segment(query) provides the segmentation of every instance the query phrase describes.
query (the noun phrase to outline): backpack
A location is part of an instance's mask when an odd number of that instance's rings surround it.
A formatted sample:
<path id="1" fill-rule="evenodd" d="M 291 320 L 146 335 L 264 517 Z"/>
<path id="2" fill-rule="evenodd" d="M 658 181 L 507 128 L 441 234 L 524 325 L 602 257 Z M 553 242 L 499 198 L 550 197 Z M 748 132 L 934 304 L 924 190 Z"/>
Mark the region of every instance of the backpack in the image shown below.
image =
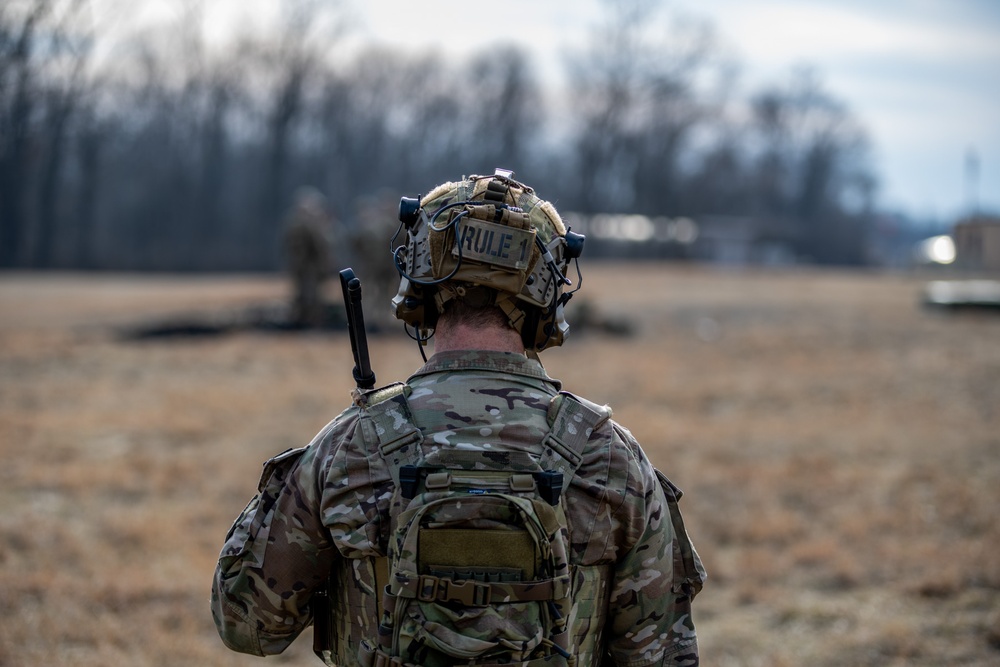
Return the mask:
<path id="1" fill-rule="evenodd" d="M 572 605 L 567 522 L 561 499 L 582 459 L 582 452 L 592 431 L 610 416 L 610 410 L 563 392 L 539 461 L 524 452 L 430 448 L 426 458 L 419 444 L 423 439 L 406 404 L 406 386 L 396 384 L 373 395 L 365 409 L 372 420 L 362 420 L 394 475 L 393 522 L 388 548 L 388 582 L 384 586 L 377 640 L 362 642 L 360 660 L 366 666 L 520 665 L 526 667 L 558 667 L 574 665 L 569 624 Z"/>

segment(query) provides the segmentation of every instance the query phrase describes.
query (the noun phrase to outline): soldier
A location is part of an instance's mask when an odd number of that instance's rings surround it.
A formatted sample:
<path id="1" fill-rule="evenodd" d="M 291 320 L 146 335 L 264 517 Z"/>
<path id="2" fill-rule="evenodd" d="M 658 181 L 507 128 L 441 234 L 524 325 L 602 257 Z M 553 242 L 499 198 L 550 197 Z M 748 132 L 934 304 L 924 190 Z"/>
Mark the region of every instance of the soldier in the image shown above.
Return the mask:
<path id="1" fill-rule="evenodd" d="M 322 286 L 330 270 L 331 221 L 325 209 L 325 199 L 319 191 L 305 186 L 296 192 L 294 205 L 283 226 L 283 239 L 285 259 L 293 284 L 293 293 L 291 303 L 290 321 L 298 326 L 315 327 L 323 325 L 324 309 Z"/>
<path id="2" fill-rule="evenodd" d="M 386 667 L 493 664 L 530 666 L 698 665 L 698 647 L 690 607 L 706 576 L 676 507 L 680 493 L 650 462 L 630 432 L 610 418 L 610 410 L 562 390 L 538 362 L 537 352 L 561 344 L 568 330 L 563 314 L 567 267 L 582 253 L 583 237 L 566 229 L 554 207 L 503 170 L 439 186 L 421 200 L 403 198 L 399 210 L 407 241 L 394 252 L 401 283 L 393 307 L 422 348 L 432 335 L 435 355 L 406 382 L 355 395 L 355 403 L 329 423 L 306 448 L 285 452 L 267 462 L 255 497 L 234 524 L 223 547 L 213 585 L 212 610 L 221 638 L 231 649 L 256 655 L 279 654 L 312 622 L 315 652 L 329 664 Z"/>

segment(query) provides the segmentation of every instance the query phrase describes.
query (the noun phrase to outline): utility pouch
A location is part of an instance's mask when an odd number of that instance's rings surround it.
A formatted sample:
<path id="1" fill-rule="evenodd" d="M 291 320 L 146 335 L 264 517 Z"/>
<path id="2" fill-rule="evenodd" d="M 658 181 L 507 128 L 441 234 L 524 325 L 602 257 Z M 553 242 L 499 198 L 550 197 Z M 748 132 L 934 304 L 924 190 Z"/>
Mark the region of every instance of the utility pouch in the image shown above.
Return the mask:
<path id="1" fill-rule="evenodd" d="M 707 576 L 702 562 L 685 528 L 678 502 L 683 494 L 662 472 L 656 469 L 656 474 L 665 495 L 675 536 L 673 550 L 674 570 L 675 574 L 672 588 L 675 593 L 686 596 L 692 599 L 701 591 Z"/>

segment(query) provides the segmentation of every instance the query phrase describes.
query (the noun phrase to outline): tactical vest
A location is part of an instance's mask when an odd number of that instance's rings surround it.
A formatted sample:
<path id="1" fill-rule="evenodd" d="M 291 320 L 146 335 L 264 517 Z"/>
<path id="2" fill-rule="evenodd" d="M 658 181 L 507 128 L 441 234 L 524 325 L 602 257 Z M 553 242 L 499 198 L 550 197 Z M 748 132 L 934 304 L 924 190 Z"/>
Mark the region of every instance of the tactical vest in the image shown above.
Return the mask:
<path id="1" fill-rule="evenodd" d="M 608 565 L 583 566 L 569 562 L 563 497 L 579 467 L 590 434 L 610 418 L 611 410 L 565 392 L 555 396 L 540 460 L 510 452 L 435 449 L 425 458 L 421 443 L 425 440 L 407 404 L 408 386 L 398 383 L 363 396 L 359 428 L 369 457 L 382 457 L 391 472 L 395 485 L 390 512 L 392 519 L 389 556 L 337 560 L 330 578 L 330 595 L 314 598 L 314 651 L 328 664 L 370 667 L 403 667 L 414 664 L 447 664 L 448 655 L 464 656 L 454 664 L 476 664 L 476 655 L 486 655 L 486 663 L 583 667 L 600 663 L 601 636 L 607 605 Z M 512 634 L 483 637 L 475 625 L 514 627 Z M 465 622 L 473 629 L 467 634 L 453 632 Z M 476 512 L 483 515 L 481 522 L 468 520 Z M 511 530 L 511 521 L 524 529 Z"/>

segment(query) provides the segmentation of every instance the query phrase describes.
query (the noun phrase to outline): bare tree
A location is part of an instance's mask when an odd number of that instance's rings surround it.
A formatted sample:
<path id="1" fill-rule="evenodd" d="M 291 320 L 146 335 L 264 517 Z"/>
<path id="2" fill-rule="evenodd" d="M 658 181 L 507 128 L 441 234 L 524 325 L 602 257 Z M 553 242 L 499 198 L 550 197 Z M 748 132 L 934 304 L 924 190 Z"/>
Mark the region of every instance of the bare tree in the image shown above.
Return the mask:
<path id="1" fill-rule="evenodd" d="M 108 123 L 99 117 L 91 107 L 77 116 L 76 152 L 79 176 L 76 182 L 75 195 L 72 199 L 75 203 L 74 209 L 76 213 L 74 220 L 76 233 L 70 237 L 75 243 L 75 252 L 71 254 L 69 261 L 71 266 L 88 269 L 98 268 L 98 220 L 104 173 L 103 155 L 110 134 Z"/>
<path id="2" fill-rule="evenodd" d="M 757 143 L 753 185 L 757 213 L 787 219 L 799 229 L 799 253 L 820 262 L 855 263 L 862 261 L 863 228 L 874 182 L 870 174 L 867 137 L 849 111 L 821 87 L 814 73 L 808 70 L 798 70 L 785 87 L 772 87 L 757 94 L 752 100 L 754 137 Z"/>
<path id="3" fill-rule="evenodd" d="M 467 112 L 472 121 L 471 130 L 478 161 L 487 169 L 490 165 L 518 169 L 525 166 L 530 156 L 529 150 L 540 129 L 539 120 L 544 116 L 539 91 L 533 76 L 528 55 L 516 47 L 509 46 L 493 49 L 479 56 L 469 64 L 467 78 L 471 85 L 466 99 L 470 101 Z"/>
<path id="4" fill-rule="evenodd" d="M 702 91 L 709 79 L 723 71 L 711 24 L 660 13 L 658 4 L 649 0 L 605 0 L 607 18 L 591 41 L 591 51 L 576 63 L 571 77 L 579 100 L 580 129 L 577 138 L 577 163 L 583 188 L 579 195 L 582 206 L 593 210 L 626 210 L 647 213 L 677 213 L 683 207 L 680 169 L 692 133 L 715 115 L 714 101 Z"/>
<path id="5" fill-rule="evenodd" d="M 641 86 L 640 48 L 636 36 L 653 12 L 653 5 L 645 0 L 627 0 L 619 3 L 605 2 L 607 16 L 590 41 L 591 50 L 570 64 L 571 86 L 576 103 L 573 111 L 579 124 L 575 138 L 576 167 L 578 171 L 576 200 L 582 211 L 625 210 L 634 202 L 634 193 L 630 176 L 634 173 L 635 118 Z"/>
<path id="6" fill-rule="evenodd" d="M 88 83 L 87 69 L 94 39 L 94 25 L 84 20 L 85 0 L 74 0 L 63 7 L 50 31 L 49 42 L 49 63 L 60 65 L 47 76 L 41 96 L 45 112 L 40 133 L 46 140 L 38 178 L 37 201 L 37 227 L 32 265 L 43 267 L 51 265 L 55 259 L 59 230 L 57 205 L 62 184 L 62 173 L 67 162 L 68 144 L 74 115 L 85 101 Z"/>
<path id="7" fill-rule="evenodd" d="M 553 198 L 571 199 L 576 210 L 676 215 L 721 212 L 778 219 L 799 229 L 799 253 L 823 261 L 856 261 L 874 187 L 862 131 L 849 112 L 808 75 L 761 91 L 749 101 L 750 120 L 733 120 L 716 83 L 728 68 L 710 26 L 661 14 L 656 0 L 603 0 L 607 17 L 571 68 L 568 106 L 554 110 L 541 93 L 527 53 L 499 45 L 461 60 L 384 48 L 334 56 L 343 26 L 339 5 L 311 0 L 282 0 L 264 32 L 244 32 L 235 49 L 217 50 L 204 38 L 203 2 L 180 0 L 172 25 L 116 37 L 116 50 L 104 48 L 109 22 L 80 19 L 90 0 L 10 0 L 0 5 L 0 266 L 69 266 L 138 269 L 275 269 L 280 264 L 280 223 L 296 189 L 308 185 L 321 189 L 346 234 L 341 253 L 367 246 L 389 208 L 385 192 L 410 194 L 462 173 L 509 166 Z M 559 144 L 544 132 L 557 125 Z"/>
<path id="8" fill-rule="evenodd" d="M 274 248 L 259 259 L 265 264 L 275 265 L 278 259 L 277 245 L 279 220 L 297 184 L 292 182 L 293 164 L 300 150 L 295 143 L 307 109 L 310 90 L 320 76 L 325 64 L 325 56 L 335 43 L 342 25 L 338 23 L 329 24 L 322 21 L 324 9 L 318 2 L 286 0 L 282 5 L 273 34 L 269 37 L 245 45 L 243 56 L 251 66 L 247 71 L 251 82 L 251 94 L 262 111 L 262 122 L 266 143 L 263 168 L 258 186 L 259 207 L 254 235 Z"/>
<path id="9" fill-rule="evenodd" d="M 37 97 L 39 57 L 37 53 L 40 27 L 50 17 L 53 2 L 40 1 L 5 4 L 0 7 L 0 266 L 15 266 L 23 261 L 26 224 L 25 194 L 30 165 L 28 146 Z"/>
<path id="10" fill-rule="evenodd" d="M 347 219 L 353 215 L 352 199 L 367 190 L 365 183 L 376 177 L 379 185 L 392 183 L 394 173 L 405 173 L 408 164 L 415 156 L 405 147 L 393 144 L 391 136 L 394 130 L 412 142 L 415 129 L 410 117 L 418 84 L 406 75 L 426 62 L 423 58 L 411 62 L 408 69 L 406 58 L 385 50 L 371 49 L 363 52 L 344 71 L 329 75 L 324 84 L 320 109 L 322 145 L 325 155 L 322 185 L 328 189 L 338 218 Z"/>

